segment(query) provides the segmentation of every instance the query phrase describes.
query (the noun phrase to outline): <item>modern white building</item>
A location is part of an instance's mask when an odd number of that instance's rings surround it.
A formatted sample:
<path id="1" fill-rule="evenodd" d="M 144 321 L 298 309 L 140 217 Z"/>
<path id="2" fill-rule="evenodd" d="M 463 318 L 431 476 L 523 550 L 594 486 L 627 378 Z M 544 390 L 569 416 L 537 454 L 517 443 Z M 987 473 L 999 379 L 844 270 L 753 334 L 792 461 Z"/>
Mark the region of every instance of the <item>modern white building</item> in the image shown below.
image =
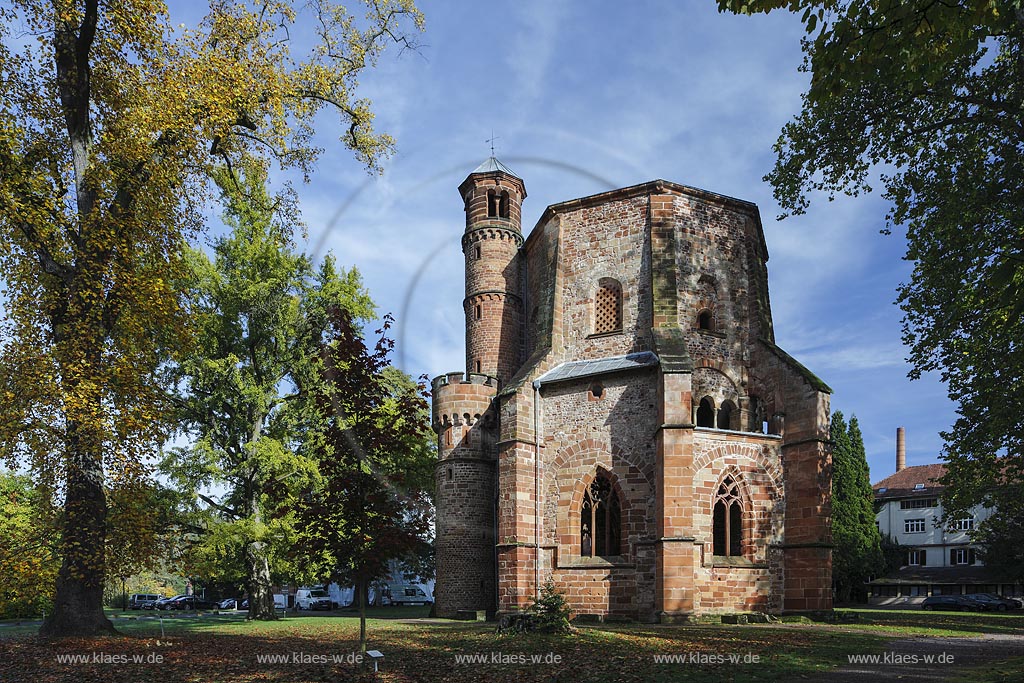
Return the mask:
<path id="1" fill-rule="evenodd" d="M 976 506 L 967 515 L 948 526 L 940 524 L 943 514 L 941 495 L 943 488 L 937 481 L 945 472 L 945 465 L 939 464 L 905 467 L 905 435 L 902 427 L 897 430 L 896 472 L 873 485 L 876 513 L 876 523 L 881 533 L 908 549 L 902 567 L 892 575 L 873 579 L 868 583 L 870 604 L 918 603 L 930 595 L 985 593 L 1020 596 L 1022 586 L 1001 583 L 986 570 L 970 537 L 970 532 L 993 513 L 992 509 Z"/>

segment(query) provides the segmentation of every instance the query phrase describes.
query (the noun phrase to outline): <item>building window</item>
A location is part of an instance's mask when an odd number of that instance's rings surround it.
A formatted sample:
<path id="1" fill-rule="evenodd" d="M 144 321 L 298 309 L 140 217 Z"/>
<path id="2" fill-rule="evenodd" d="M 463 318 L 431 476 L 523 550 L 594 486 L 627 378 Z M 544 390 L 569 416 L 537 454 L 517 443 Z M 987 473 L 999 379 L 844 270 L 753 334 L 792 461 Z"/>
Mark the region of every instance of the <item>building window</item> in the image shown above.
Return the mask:
<path id="1" fill-rule="evenodd" d="M 713 554 L 717 556 L 741 556 L 743 531 L 742 518 L 742 503 L 739 493 L 739 486 L 731 476 L 727 476 L 720 485 L 716 494 L 713 510 Z"/>
<path id="2" fill-rule="evenodd" d="M 476 320 L 481 320 L 482 318 L 482 306 L 478 304 L 475 308 L 475 312 Z"/>
<path id="3" fill-rule="evenodd" d="M 921 533 L 925 532 L 925 519 L 909 519 L 904 521 L 905 533 Z"/>
<path id="4" fill-rule="evenodd" d="M 969 531 L 974 529 L 974 520 L 972 516 L 971 518 L 967 518 L 959 519 L 954 522 L 953 529 L 957 531 Z"/>
<path id="5" fill-rule="evenodd" d="M 926 566 L 927 555 L 926 550 L 920 549 L 907 551 L 907 564 L 910 566 Z"/>
<path id="6" fill-rule="evenodd" d="M 499 198 L 499 216 L 503 218 L 509 218 L 509 195 L 507 191 L 502 191 L 502 192 Z"/>
<path id="7" fill-rule="evenodd" d="M 712 331 L 714 330 L 714 320 L 712 312 L 708 309 L 704 309 L 698 313 L 697 320 L 697 325 L 698 329 Z"/>
<path id="8" fill-rule="evenodd" d="M 601 278 L 595 295 L 594 312 L 594 334 L 600 334 L 621 331 L 623 326 L 622 313 L 622 290 L 619 282 L 611 278 Z"/>
<path id="9" fill-rule="evenodd" d="M 699 404 L 696 415 L 696 426 L 714 428 L 715 412 L 713 401 L 710 397 L 703 397 Z"/>
<path id="10" fill-rule="evenodd" d="M 958 548 L 950 550 L 950 565 L 975 565 L 975 550 L 972 548 Z"/>
<path id="11" fill-rule="evenodd" d="M 935 507 L 938 505 L 938 498 L 922 498 L 920 499 L 900 500 L 900 508 L 904 510 L 909 509 L 917 509 Z M 880 489 L 879 492 L 884 492 L 884 489 Z"/>
<path id="12" fill-rule="evenodd" d="M 902 586 L 901 593 L 903 597 L 916 597 L 927 596 L 927 585 L 911 585 L 909 586 Z"/>
<path id="13" fill-rule="evenodd" d="M 593 382 L 589 388 L 588 394 L 588 399 L 592 401 L 600 400 L 604 394 L 604 388 L 601 382 Z"/>
<path id="14" fill-rule="evenodd" d="M 478 244 L 475 249 L 475 258 L 478 260 L 482 258 L 482 251 L 480 246 Z"/>
<path id="15" fill-rule="evenodd" d="M 585 491 L 581 511 L 580 537 L 581 541 L 581 556 L 586 557 L 615 556 L 621 555 L 621 506 L 607 473 L 599 469 L 596 478 Z"/>
<path id="16" fill-rule="evenodd" d="M 498 206 L 499 200 L 494 190 L 489 190 L 487 193 L 487 213 L 488 217 L 498 217 Z"/>

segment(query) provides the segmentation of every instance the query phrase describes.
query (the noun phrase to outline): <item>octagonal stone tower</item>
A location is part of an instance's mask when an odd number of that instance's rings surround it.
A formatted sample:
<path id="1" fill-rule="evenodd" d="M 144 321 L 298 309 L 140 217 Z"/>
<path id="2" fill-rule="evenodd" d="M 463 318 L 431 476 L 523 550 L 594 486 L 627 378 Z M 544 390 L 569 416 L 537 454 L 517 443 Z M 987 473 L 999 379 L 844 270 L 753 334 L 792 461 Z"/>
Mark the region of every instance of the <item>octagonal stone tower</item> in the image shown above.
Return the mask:
<path id="1" fill-rule="evenodd" d="M 466 373 L 449 373 L 433 380 L 433 426 L 438 435 L 438 461 L 436 470 L 437 552 L 436 614 L 453 618 L 461 611 L 494 611 L 496 606 L 495 533 L 497 484 L 494 448 L 497 423 L 493 400 L 500 387 L 510 379 L 521 363 L 522 302 L 518 252 L 522 243 L 520 206 L 527 193 L 523 181 L 493 156 L 473 171 L 459 187 L 465 205 L 466 223 L 462 241 L 465 263 Z"/>

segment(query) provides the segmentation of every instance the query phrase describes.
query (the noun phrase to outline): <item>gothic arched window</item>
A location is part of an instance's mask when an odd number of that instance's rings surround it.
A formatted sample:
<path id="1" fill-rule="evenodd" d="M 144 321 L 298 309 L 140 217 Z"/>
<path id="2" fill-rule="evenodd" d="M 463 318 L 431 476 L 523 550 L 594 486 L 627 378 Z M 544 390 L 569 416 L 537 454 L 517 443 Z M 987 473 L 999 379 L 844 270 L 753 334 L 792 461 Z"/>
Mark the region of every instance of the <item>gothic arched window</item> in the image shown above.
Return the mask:
<path id="1" fill-rule="evenodd" d="M 613 278 L 601 278 L 594 298 L 594 334 L 600 334 L 621 331 L 623 326 L 622 305 L 622 291 L 621 284 Z"/>
<path id="2" fill-rule="evenodd" d="M 600 470 L 592 483 L 585 491 L 581 509 L 580 524 L 581 556 L 586 557 L 616 556 L 621 554 L 621 508 L 619 500 L 606 473 Z"/>
<path id="3" fill-rule="evenodd" d="M 739 492 L 739 486 L 731 476 L 727 476 L 720 485 L 716 493 L 713 506 L 713 554 L 717 556 L 741 556 L 743 531 L 742 516 L 742 502 Z"/>

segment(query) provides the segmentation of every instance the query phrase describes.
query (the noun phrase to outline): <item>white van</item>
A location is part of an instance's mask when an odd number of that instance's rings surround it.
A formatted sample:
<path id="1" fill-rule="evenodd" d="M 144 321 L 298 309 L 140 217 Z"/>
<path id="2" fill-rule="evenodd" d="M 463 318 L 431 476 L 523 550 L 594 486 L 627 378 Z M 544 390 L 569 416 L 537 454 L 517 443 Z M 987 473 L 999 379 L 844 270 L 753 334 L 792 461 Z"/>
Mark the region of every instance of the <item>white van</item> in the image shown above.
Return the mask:
<path id="1" fill-rule="evenodd" d="M 288 603 L 287 598 L 284 594 L 276 593 L 273 596 L 274 605 L 275 609 L 287 609 Z"/>
<path id="2" fill-rule="evenodd" d="M 433 603 L 432 598 L 426 594 L 422 588 L 418 586 L 409 584 L 387 584 L 384 589 L 384 596 L 385 604 L 400 605 L 429 605 Z"/>
<path id="3" fill-rule="evenodd" d="M 295 608 L 299 610 L 330 610 L 332 605 L 329 593 L 320 586 L 298 588 L 295 598 Z"/>

